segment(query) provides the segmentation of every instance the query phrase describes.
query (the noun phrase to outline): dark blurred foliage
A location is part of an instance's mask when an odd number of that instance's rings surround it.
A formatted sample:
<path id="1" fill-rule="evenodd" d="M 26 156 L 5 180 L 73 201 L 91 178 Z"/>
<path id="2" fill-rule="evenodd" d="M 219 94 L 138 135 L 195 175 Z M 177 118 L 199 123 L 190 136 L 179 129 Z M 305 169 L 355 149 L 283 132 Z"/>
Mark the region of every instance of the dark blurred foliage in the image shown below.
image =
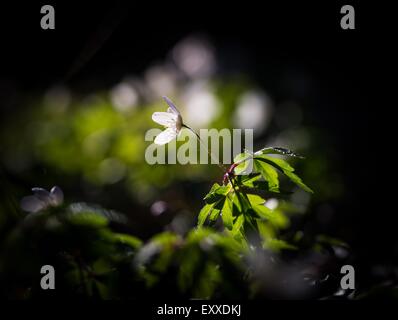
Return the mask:
<path id="1" fill-rule="evenodd" d="M 39 30 L 40 6 L 29 2 L 21 13 L 11 3 L 2 7 L 2 12 L 19 12 L 18 24 L 6 19 L 2 21 L 0 91 L 1 112 L 0 145 L 0 234 L 3 295 L 13 298 L 27 298 L 43 294 L 37 287 L 40 276 L 38 269 L 44 260 L 64 275 L 59 281 L 61 295 L 109 298 L 136 298 L 155 294 L 188 297 L 220 297 L 319 298 L 334 295 L 338 284 L 339 267 L 347 262 L 356 268 L 358 297 L 376 296 L 391 297 L 396 286 L 398 245 L 394 235 L 394 216 L 378 188 L 380 174 L 368 158 L 376 144 L 377 118 L 387 107 L 380 101 L 382 72 L 386 64 L 377 54 L 384 39 L 375 26 L 367 23 L 372 18 L 370 7 L 362 3 L 356 7 L 358 29 L 350 33 L 340 30 L 338 22 L 340 4 L 266 4 L 262 7 L 229 5 L 221 9 L 212 7 L 179 10 L 162 5 L 151 10 L 116 2 L 91 5 L 56 2 L 56 31 Z M 229 257 L 230 252 L 245 250 L 225 241 L 223 235 L 206 230 L 199 234 L 190 233 L 204 197 L 213 181 L 221 182 L 222 174 L 211 166 L 149 166 L 144 162 L 143 153 L 147 145 L 143 138 L 145 131 L 155 126 L 150 117 L 153 111 L 166 108 L 159 101 L 164 93 L 176 98 L 182 111 L 197 120 L 195 101 L 201 99 L 208 104 L 207 117 L 197 127 L 232 128 L 238 125 L 247 104 L 261 107 L 248 107 L 249 116 L 245 125 L 254 126 L 256 116 L 263 120 L 257 128 L 255 143 L 258 148 L 273 145 L 287 147 L 305 155 L 307 160 L 294 163 L 302 177 L 316 192 L 311 198 L 297 190 L 289 199 L 305 213 L 289 216 L 288 236 L 302 235 L 299 252 L 270 253 L 266 251 L 247 258 L 255 281 L 245 279 L 245 266 Z M 82 222 L 63 217 L 71 208 L 54 209 L 61 222 L 47 213 L 27 220 L 19 207 L 20 198 L 30 193 L 30 187 L 61 185 L 68 203 L 84 201 L 122 212 L 128 217 L 127 225 L 103 220 L 99 209 Z M 203 73 L 184 68 L 182 45 L 190 46 L 193 38 L 206 55 Z M 195 279 L 184 278 L 178 271 L 187 250 L 194 252 L 202 267 L 191 266 Z M 229 272 L 225 275 L 208 272 L 205 264 L 222 266 Z M 140 262 L 131 262 L 141 239 L 144 243 Z M 210 238 L 216 244 L 211 248 L 201 245 L 201 240 Z M 150 270 L 143 275 L 139 268 L 151 259 Z M 247 283 L 259 283 L 259 288 L 248 288 Z M 198 286 L 202 278 L 215 280 Z M 298 288 L 293 293 L 285 288 Z"/>

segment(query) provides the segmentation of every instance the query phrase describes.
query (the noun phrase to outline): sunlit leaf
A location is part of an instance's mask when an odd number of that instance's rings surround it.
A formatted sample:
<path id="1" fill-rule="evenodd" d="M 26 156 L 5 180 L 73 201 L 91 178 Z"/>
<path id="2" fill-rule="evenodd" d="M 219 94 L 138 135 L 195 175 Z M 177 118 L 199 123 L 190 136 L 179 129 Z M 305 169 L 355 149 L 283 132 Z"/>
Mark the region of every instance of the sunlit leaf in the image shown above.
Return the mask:
<path id="1" fill-rule="evenodd" d="M 300 177 L 299 177 L 294 173 L 294 168 L 289 165 L 285 160 L 271 157 L 267 156 L 260 156 L 255 158 L 256 160 L 264 162 L 269 164 L 275 167 L 286 175 L 289 179 L 300 187 L 304 190 L 310 193 L 314 193 L 313 192 L 309 187 L 304 184 Z"/>
<path id="2" fill-rule="evenodd" d="M 214 203 L 220 200 L 225 197 L 228 192 L 229 192 L 231 187 L 229 185 L 225 186 L 221 186 L 217 183 L 215 183 L 212 187 L 209 193 L 205 196 L 204 200 L 209 204 Z"/>
<path id="3" fill-rule="evenodd" d="M 266 181 L 268 182 L 268 187 L 269 191 L 275 192 L 279 192 L 279 183 L 278 174 L 276 170 L 270 165 L 266 163 L 261 161 L 255 160 L 254 162 L 256 170 L 258 170 Z"/>
<path id="4" fill-rule="evenodd" d="M 234 163 L 239 165 L 235 166 L 234 173 L 237 175 L 248 174 L 252 165 L 252 155 L 249 155 L 251 154 L 245 152 L 245 153 L 238 154 L 234 159 Z"/>
<path id="5" fill-rule="evenodd" d="M 210 223 L 212 223 L 216 222 L 216 221 L 218 218 L 220 214 L 220 210 L 219 209 L 215 209 L 211 211 L 209 218 Z"/>
<path id="6" fill-rule="evenodd" d="M 295 157 L 303 159 L 304 157 L 300 156 L 302 155 L 297 154 L 290 150 L 285 148 L 277 147 L 267 147 L 255 152 L 254 156 L 269 154 L 275 154 L 287 156 Z"/>
<path id="7" fill-rule="evenodd" d="M 243 213 L 236 218 L 236 219 L 233 225 L 232 232 L 233 235 L 235 235 L 240 232 L 241 229 L 244 223 L 244 219 L 245 220 Z"/>
<path id="8" fill-rule="evenodd" d="M 262 196 L 252 194 L 248 194 L 247 196 L 252 206 L 253 205 L 263 204 L 267 201 L 261 197 Z"/>
<path id="9" fill-rule="evenodd" d="M 257 219 L 256 221 L 256 225 L 258 229 L 259 233 L 263 240 L 267 240 L 268 239 L 273 238 L 276 236 L 275 231 L 271 224 L 268 222 L 264 220 Z"/>
<path id="10" fill-rule="evenodd" d="M 236 178 L 239 184 L 242 184 L 249 187 L 254 187 L 254 182 L 261 178 L 261 174 L 259 173 L 252 173 L 248 175 L 238 175 Z"/>
<path id="11" fill-rule="evenodd" d="M 264 219 L 273 220 L 274 216 L 273 210 L 272 210 L 268 208 L 264 205 L 265 201 L 262 197 L 258 196 L 259 195 L 248 194 L 247 196 L 250 202 L 252 208 L 258 217 Z"/>
<path id="12" fill-rule="evenodd" d="M 232 205 L 231 201 L 228 196 L 227 198 L 226 196 L 222 210 L 222 219 L 225 227 L 226 227 L 230 230 L 232 229 L 233 225 Z"/>
<path id="13" fill-rule="evenodd" d="M 246 152 L 238 154 L 234 158 L 234 163 L 239 163 L 243 162 L 248 159 L 252 157 L 252 155 Z"/>
<path id="14" fill-rule="evenodd" d="M 207 218 L 213 209 L 214 205 L 214 203 L 210 203 L 212 204 L 205 204 L 205 205 L 201 210 L 198 216 L 198 227 L 199 227 L 203 226 Z"/>

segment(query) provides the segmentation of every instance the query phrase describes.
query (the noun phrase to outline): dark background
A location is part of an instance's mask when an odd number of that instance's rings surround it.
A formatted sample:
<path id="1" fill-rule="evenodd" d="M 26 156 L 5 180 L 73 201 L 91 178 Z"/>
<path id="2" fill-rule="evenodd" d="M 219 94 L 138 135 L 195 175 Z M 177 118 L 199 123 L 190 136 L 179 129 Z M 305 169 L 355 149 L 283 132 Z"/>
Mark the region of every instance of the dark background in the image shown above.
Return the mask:
<path id="1" fill-rule="evenodd" d="M 329 146 L 342 155 L 345 190 L 344 196 L 335 206 L 339 209 L 330 227 L 353 246 L 360 273 L 366 274 L 369 266 L 379 263 L 390 264 L 397 255 L 397 244 L 393 206 L 382 177 L 389 174 L 378 161 L 387 155 L 380 146 L 388 137 L 381 139 L 378 135 L 391 105 L 383 102 L 388 86 L 384 73 L 389 73 L 390 65 L 388 45 L 393 39 L 388 32 L 385 7 L 361 1 L 319 3 L 285 1 L 257 3 L 233 2 L 215 5 L 198 2 L 186 2 L 179 4 L 149 2 L 146 8 L 136 3 L 125 4 L 114 1 L 86 4 L 79 2 L 38 2 L 1 4 L 0 35 L 0 115 L 14 112 L 23 97 L 43 91 L 56 83 L 65 83 L 76 91 L 86 92 L 115 84 L 126 71 L 140 74 L 149 63 L 162 58 L 170 47 L 188 33 L 206 34 L 222 54 L 221 68 L 228 72 L 234 72 L 235 61 L 245 61 L 240 68 L 273 93 L 275 100 L 282 97 L 291 97 L 306 104 L 309 119 L 329 132 L 332 139 Z M 288 69 L 296 70 L 298 79 L 304 69 L 316 79 L 309 92 L 297 90 L 294 82 L 286 87 L 283 71 Z M 341 30 L 340 25 L 340 9 L 343 4 L 352 4 L 356 10 L 356 30 Z M 40 30 L 40 6 L 51 3 L 55 8 L 56 30 Z"/>

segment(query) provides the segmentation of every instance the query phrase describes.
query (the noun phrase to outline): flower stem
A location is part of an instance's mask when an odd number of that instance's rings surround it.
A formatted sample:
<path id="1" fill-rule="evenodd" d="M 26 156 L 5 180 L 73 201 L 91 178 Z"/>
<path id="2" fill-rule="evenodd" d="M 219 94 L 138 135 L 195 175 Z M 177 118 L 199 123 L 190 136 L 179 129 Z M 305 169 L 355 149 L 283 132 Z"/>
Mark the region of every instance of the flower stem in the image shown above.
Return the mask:
<path id="1" fill-rule="evenodd" d="M 184 124 L 183 123 L 183 127 L 187 128 L 189 130 L 193 133 L 194 133 L 197 138 L 202 145 L 207 151 L 207 152 L 213 161 L 217 164 L 220 169 L 224 172 L 227 170 L 227 167 L 220 163 L 219 160 L 220 159 L 217 159 L 209 149 L 208 146 L 206 146 L 200 137 L 198 133 L 193 130 L 193 129 L 188 126 Z"/>

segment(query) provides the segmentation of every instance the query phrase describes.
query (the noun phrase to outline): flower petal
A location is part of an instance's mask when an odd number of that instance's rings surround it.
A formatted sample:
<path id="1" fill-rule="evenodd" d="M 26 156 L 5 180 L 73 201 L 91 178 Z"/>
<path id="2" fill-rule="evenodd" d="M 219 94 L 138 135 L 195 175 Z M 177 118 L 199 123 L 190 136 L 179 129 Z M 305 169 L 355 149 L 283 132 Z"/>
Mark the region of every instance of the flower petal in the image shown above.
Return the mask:
<path id="1" fill-rule="evenodd" d="M 42 188 L 36 187 L 34 188 L 32 188 L 32 190 L 35 196 L 40 200 L 44 202 L 49 202 L 51 198 L 50 192 Z"/>
<path id="2" fill-rule="evenodd" d="M 38 199 L 36 196 L 33 195 L 29 196 L 23 197 L 20 203 L 22 209 L 25 211 L 33 213 L 37 212 L 45 208 L 46 207 L 46 203 Z"/>
<path id="3" fill-rule="evenodd" d="M 173 113 L 163 112 L 154 112 L 152 116 L 152 120 L 155 121 L 155 122 L 167 127 L 171 127 L 175 126 L 178 116 Z"/>
<path id="4" fill-rule="evenodd" d="M 55 206 L 57 206 L 63 203 L 64 195 L 62 190 L 58 186 L 54 186 L 51 190 L 50 192 L 51 196 L 52 204 Z"/>
<path id="5" fill-rule="evenodd" d="M 165 96 L 163 96 L 163 98 L 165 101 L 169 106 L 171 111 L 176 115 L 180 115 L 180 113 L 174 104 L 170 99 Z"/>
<path id="6" fill-rule="evenodd" d="M 168 143 L 177 137 L 178 133 L 175 129 L 171 128 L 168 128 L 162 132 L 155 138 L 154 143 L 158 145 L 163 145 Z"/>

